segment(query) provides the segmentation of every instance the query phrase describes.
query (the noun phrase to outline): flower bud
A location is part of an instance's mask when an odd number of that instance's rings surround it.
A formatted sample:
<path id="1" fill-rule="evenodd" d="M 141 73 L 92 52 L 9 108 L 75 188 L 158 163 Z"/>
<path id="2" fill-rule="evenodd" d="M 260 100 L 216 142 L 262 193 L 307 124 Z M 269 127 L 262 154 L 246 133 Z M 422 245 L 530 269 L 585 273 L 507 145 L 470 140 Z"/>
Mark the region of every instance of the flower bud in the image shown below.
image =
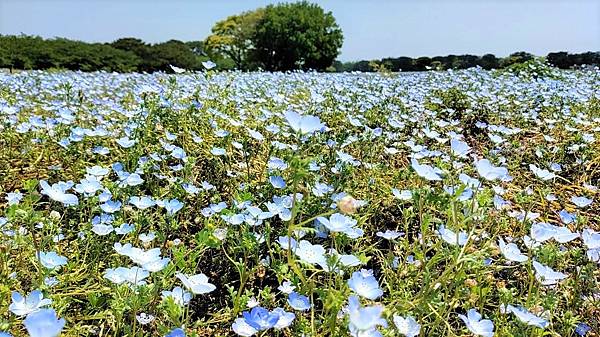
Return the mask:
<path id="1" fill-rule="evenodd" d="M 338 202 L 338 206 L 342 213 L 346 214 L 350 214 L 355 213 L 358 207 L 358 202 L 351 196 L 348 195 L 344 197 Z"/>

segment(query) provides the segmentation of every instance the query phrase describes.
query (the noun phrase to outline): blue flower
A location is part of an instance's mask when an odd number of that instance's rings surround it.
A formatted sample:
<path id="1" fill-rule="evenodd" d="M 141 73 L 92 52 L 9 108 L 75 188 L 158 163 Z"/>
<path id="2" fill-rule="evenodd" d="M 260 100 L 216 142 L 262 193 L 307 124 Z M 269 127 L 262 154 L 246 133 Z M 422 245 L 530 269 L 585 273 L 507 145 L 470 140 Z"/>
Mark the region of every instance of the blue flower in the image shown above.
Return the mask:
<path id="1" fill-rule="evenodd" d="M 243 312 L 243 316 L 247 324 L 259 331 L 266 330 L 275 326 L 279 319 L 279 315 L 276 313 L 270 312 L 266 309 L 261 307 L 255 307 L 249 312 Z"/>
<path id="2" fill-rule="evenodd" d="M 476 168 L 480 176 L 488 180 L 495 180 L 499 179 L 503 181 L 511 180 L 508 174 L 508 170 L 504 167 L 497 167 L 491 164 L 491 162 L 487 159 L 481 159 L 475 163 Z"/>
<path id="3" fill-rule="evenodd" d="M 360 303 L 358 297 L 354 296 L 350 296 L 348 300 L 349 328 L 350 331 L 353 336 L 357 336 L 364 333 L 372 333 L 372 330 L 375 330 L 377 326 L 387 327 L 387 322 L 381 316 L 383 312 L 383 306 L 360 307 Z"/>
<path id="4" fill-rule="evenodd" d="M 282 189 L 286 187 L 286 184 L 284 180 L 281 176 L 270 176 L 269 179 L 270 182 L 273 187 L 278 189 Z"/>
<path id="5" fill-rule="evenodd" d="M 432 181 L 441 181 L 443 172 L 439 169 L 426 164 L 419 164 L 416 159 L 411 159 L 411 166 L 415 171 L 418 175 L 427 180 Z"/>
<path id="6" fill-rule="evenodd" d="M 398 231 L 392 230 L 387 230 L 384 232 L 377 231 L 376 236 L 383 238 L 387 240 L 394 240 L 404 235 L 404 233 Z"/>
<path id="7" fill-rule="evenodd" d="M 472 150 L 470 148 L 467 143 L 455 138 L 451 139 L 451 149 L 453 154 L 458 157 L 462 158 L 466 158 L 468 153 Z"/>
<path id="8" fill-rule="evenodd" d="M 501 238 L 500 237 L 499 243 L 499 247 L 501 251 L 505 258 L 511 261 L 522 262 L 527 261 L 528 257 L 522 253 L 516 244 L 512 243 L 505 243 L 505 241 Z"/>
<path id="9" fill-rule="evenodd" d="M 164 336 L 167 337 L 185 337 L 186 335 L 184 330 L 180 328 L 175 328 L 166 335 Z"/>
<path id="10" fill-rule="evenodd" d="M 441 225 L 438 230 L 438 233 L 441 238 L 446 242 L 452 245 L 456 245 L 463 246 L 466 244 L 468 237 L 467 233 L 463 231 L 459 232 L 458 234 L 453 231 L 448 229 L 443 225 Z"/>
<path id="11" fill-rule="evenodd" d="M 569 224 L 576 220 L 576 214 L 572 213 L 569 213 L 566 209 L 562 209 L 559 213 L 559 216 L 561 220 L 564 224 Z"/>
<path id="12" fill-rule="evenodd" d="M 100 209 L 101 208 L 103 212 L 111 214 L 116 212 L 119 210 L 120 210 L 122 203 L 119 201 L 107 200 L 104 204 L 100 205 Z"/>
<path id="13" fill-rule="evenodd" d="M 581 196 L 582 197 L 574 196 L 571 198 L 571 202 L 572 202 L 579 208 L 583 208 L 589 206 L 593 201 L 594 200 Z"/>
<path id="14" fill-rule="evenodd" d="M 308 297 L 299 294 L 293 291 L 288 295 L 288 299 L 287 301 L 288 303 L 293 309 L 301 311 L 305 311 L 310 309 L 311 307 L 310 301 Z"/>
<path id="15" fill-rule="evenodd" d="M 333 213 L 329 219 L 322 217 L 318 217 L 317 220 L 331 232 L 335 232 L 350 233 L 352 229 L 357 223 L 357 221 L 351 218 L 346 216 L 339 213 Z"/>
<path id="16" fill-rule="evenodd" d="M 44 267 L 49 269 L 54 270 L 58 268 L 63 265 L 67 265 L 67 258 L 63 256 L 58 255 L 56 252 L 39 252 L 39 259 L 41 263 Z"/>
<path id="17" fill-rule="evenodd" d="M 176 199 L 170 199 L 172 200 L 167 200 L 163 201 L 162 205 L 165 209 L 166 210 L 168 215 L 173 215 L 183 207 L 184 205 L 183 203 Z"/>
<path id="18" fill-rule="evenodd" d="M 533 262 L 533 266 L 536 272 L 536 278 L 544 285 L 553 285 L 557 283 L 561 280 L 568 277 L 566 274 L 559 272 L 554 271 L 553 269 L 538 262 L 534 260 Z"/>
<path id="19" fill-rule="evenodd" d="M 58 336 L 64 327 L 65 323 L 66 323 L 64 319 L 58 319 L 56 312 L 52 309 L 45 309 L 28 314 L 23 323 L 28 331 L 30 337 L 54 337 Z"/>
<path id="20" fill-rule="evenodd" d="M 175 303 L 181 306 L 185 306 L 185 305 L 189 304 L 190 301 L 192 297 L 191 293 L 189 293 L 185 291 L 180 287 L 176 287 L 171 291 L 162 291 L 161 295 L 162 295 L 163 298 L 172 298 Z"/>
<path id="21" fill-rule="evenodd" d="M 139 209 L 143 210 L 154 206 L 156 203 L 151 197 L 145 196 L 137 197 L 139 196 L 133 196 L 129 198 L 129 203 L 135 206 Z"/>
<path id="22" fill-rule="evenodd" d="M 415 319 L 411 316 L 403 317 L 396 315 L 393 316 L 393 321 L 397 328 L 400 333 L 407 337 L 414 337 L 420 334 L 421 325 L 417 323 Z"/>
<path id="23" fill-rule="evenodd" d="M 66 193 L 67 190 L 72 187 L 72 184 L 62 182 L 56 183 L 51 186 L 44 180 L 40 180 L 40 185 L 42 189 L 41 193 L 48 196 L 51 199 L 58 202 L 63 203 L 63 205 L 68 206 L 78 205 L 78 198 L 73 194 Z"/>
<path id="24" fill-rule="evenodd" d="M 372 271 L 363 269 L 359 272 L 354 272 L 348 282 L 349 287 L 355 292 L 359 295 L 371 300 L 374 300 L 383 295 L 383 292 L 380 288 L 378 282 L 374 276 L 372 275 Z"/>
<path id="25" fill-rule="evenodd" d="M 549 322 L 533 314 L 523 307 L 519 306 L 516 307 L 511 305 L 506 305 L 506 312 L 512 312 L 520 321 L 524 323 L 542 328 L 542 329 L 548 326 Z"/>
<path id="26" fill-rule="evenodd" d="M 468 328 L 473 334 L 486 337 L 493 337 L 494 333 L 494 326 L 492 321 L 487 319 L 482 319 L 482 317 L 476 309 L 470 309 L 467 313 L 467 317 L 461 314 L 457 315 L 464 321 Z"/>
<path id="27" fill-rule="evenodd" d="M 203 294 L 211 292 L 215 290 L 216 286 L 210 283 L 208 277 L 202 273 L 190 276 L 185 275 L 181 273 L 177 273 L 176 277 L 180 279 L 183 284 L 195 294 Z"/>
<path id="28" fill-rule="evenodd" d="M 237 334 L 241 336 L 248 337 L 253 335 L 257 333 L 259 329 L 257 329 L 252 326 L 243 318 L 237 318 L 233 324 L 232 325 L 232 330 Z"/>
<path id="29" fill-rule="evenodd" d="M 585 336 L 590 330 L 591 332 L 591 327 L 588 325 L 584 323 L 578 323 L 576 326 L 575 332 L 580 336 Z"/>
<path id="30" fill-rule="evenodd" d="M 278 315 L 280 317 L 279 318 L 277 322 L 274 326 L 275 329 L 283 329 L 288 327 L 291 325 L 295 318 L 295 314 L 291 312 L 287 312 L 282 308 L 275 308 L 272 312 Z"/>
<path id="31" fill-rule="evenodd" d="M 24 316 L 36 311 L 40 310 L 40 308 L 51 304 L 53 300 L 49 299 L 44 299 L 42 292 L 38 290 L 33 290 L 25 299 L 19 292 L 13 291 L 11 295 L 12 303 L 10 304 L 8 309 L 13 313 L 18 316 Z"/>
<path id="32" fill-rule="evenodd" d="M 294 131 L 299 133 L 303 135 L 306 134 L 311 134 L 317 131 L 324 129 L 325 125 L 321 122 L 319 118 L 315 116 L 307 115 L 303 116 L 295 112 L 291 111 L 287 111 L 284 116 L 289 125 Z"/>

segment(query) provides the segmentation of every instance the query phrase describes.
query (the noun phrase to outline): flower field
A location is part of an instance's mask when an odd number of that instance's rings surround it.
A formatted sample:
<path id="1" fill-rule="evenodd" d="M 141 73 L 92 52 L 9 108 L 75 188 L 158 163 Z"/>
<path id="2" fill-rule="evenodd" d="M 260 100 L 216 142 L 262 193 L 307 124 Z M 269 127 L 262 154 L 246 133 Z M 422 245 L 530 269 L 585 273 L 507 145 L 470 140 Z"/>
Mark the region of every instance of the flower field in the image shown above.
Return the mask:
<path id="1" fill-rule="evenodd" d="M 31 71 L 0 75 L 0 336 L 403 336 L 599 336 L 600 322 L 600 69 L 562 71 L 540 64 L 515 71 L 486 71 L 479 69 L 408 74 L 364 74 L 200 72 L 171 75 Z"/>

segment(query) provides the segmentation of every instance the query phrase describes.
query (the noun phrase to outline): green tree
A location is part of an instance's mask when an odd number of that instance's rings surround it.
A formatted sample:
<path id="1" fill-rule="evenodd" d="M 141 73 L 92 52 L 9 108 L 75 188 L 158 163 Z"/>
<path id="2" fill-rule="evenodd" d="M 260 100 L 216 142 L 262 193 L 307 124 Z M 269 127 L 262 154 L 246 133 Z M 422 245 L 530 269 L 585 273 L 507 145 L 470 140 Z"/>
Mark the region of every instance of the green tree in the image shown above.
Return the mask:
<path id="1" fill-rule="evenodd" d="M 261 20 L 264 14 L 264 9 L 260 8 L 253 11 L 249 11 L 236 15 L 230 16 L 223 20 L 217 22 L 212 28 L 212 34 L 208 36 L 204 42 L 204 45 L 209 55 L 216 59 L 230 59 L 238 69 L 247 70 L 254 68 L 255 64 L 253 60 L 254 44 L 252 39 L 255 35 L 257 23 Z"/>
<path id="2" fill-rule="evenodd" d="M 303 1 L 296 3 L 286 3 L 266 6 L 263 17 L 258 21 L 253 39 L 256 59 L 264 69 L 272 71 L 283 71 L 295 69 L 308 69 L 323 70 L 330 66 L 338 55 L 343 42 L 342 32 L 331 12 L 325 12 L 320 6 Z"/>

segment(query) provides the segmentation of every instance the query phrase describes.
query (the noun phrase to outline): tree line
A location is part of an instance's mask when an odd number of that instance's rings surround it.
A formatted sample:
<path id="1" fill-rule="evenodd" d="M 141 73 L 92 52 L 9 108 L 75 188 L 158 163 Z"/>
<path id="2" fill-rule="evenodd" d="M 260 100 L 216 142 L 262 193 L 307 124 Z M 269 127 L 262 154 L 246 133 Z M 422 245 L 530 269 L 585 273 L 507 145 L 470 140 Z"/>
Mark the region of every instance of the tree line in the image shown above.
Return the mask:
<path id="1" fill-rule="evenodd" d="M 534 59 L 535 55 L 522 51 L 510 54 L 508 57 L 501 58 L 491 54 L 486 54 L 482 56 L 472 55 L 453 55 L 430 57 L 423 57 L 413 58 L 409 57 L 387 58 L 376 60 L 366 60 L 351 62 L 345 62 L 335 61 L 332 67 L 338 72 L 347 72 L 358 71 L 365 72 L 388 71 L 394 72 L 407 71 L 443 70 L 454 69 L 465 69 L 479 66 L 485 70 L 506 68 L 516 64 L 520 64 Z M 589 52 L 572 54 L 567 52 L 551 52 L 544 58 L 548 63 L 561 69 L 569 69 L 586 65 L 600 65 L 600 52 Z"/>
<path id="2" fill-rule="evenodd" d="M 143 72 L 172 71 L 171 65 L 188 70 L 203 70 L 202 62 L 210 60 L 216 63 L 218 69 L 224 70 L 237 69 L 245 71 L 265 70 L 269 71 L 310 70 L 343 72 L 348 71 L 372 72 L 377 71 L 417 71 L 451 69 L 462 69 L 479 66 L 485 69 L 496 69 L 526 62 L 533 59 L 535 55 L 525 52 L 517 52 L 503 58 L 488 54 L 482 56 L 470 55 L 455 55 L 413 58 L 403 57 L 347 62 L 336 61 L 343 43 L 343 34 L 332 13 L 324 11 L 318 4 L 302 2 L 274 4 L 228 17 L 215 23 L 209 36 L 204 40 L 186 42 L 175 40 L 152 44 L 133 37 L 122 38 L 109 43 L 89 43 L 62 38 L 44 39 L 40 37 L 23 35 L 0 35 L 0 68 L 21 69 L 63 69 L 89 71 Z M 546 60 L 551 64 L 565 69 L 583 65 L 600 65 L 600 52 L 575 53 L 557 52 L 546 55 Z"/>

